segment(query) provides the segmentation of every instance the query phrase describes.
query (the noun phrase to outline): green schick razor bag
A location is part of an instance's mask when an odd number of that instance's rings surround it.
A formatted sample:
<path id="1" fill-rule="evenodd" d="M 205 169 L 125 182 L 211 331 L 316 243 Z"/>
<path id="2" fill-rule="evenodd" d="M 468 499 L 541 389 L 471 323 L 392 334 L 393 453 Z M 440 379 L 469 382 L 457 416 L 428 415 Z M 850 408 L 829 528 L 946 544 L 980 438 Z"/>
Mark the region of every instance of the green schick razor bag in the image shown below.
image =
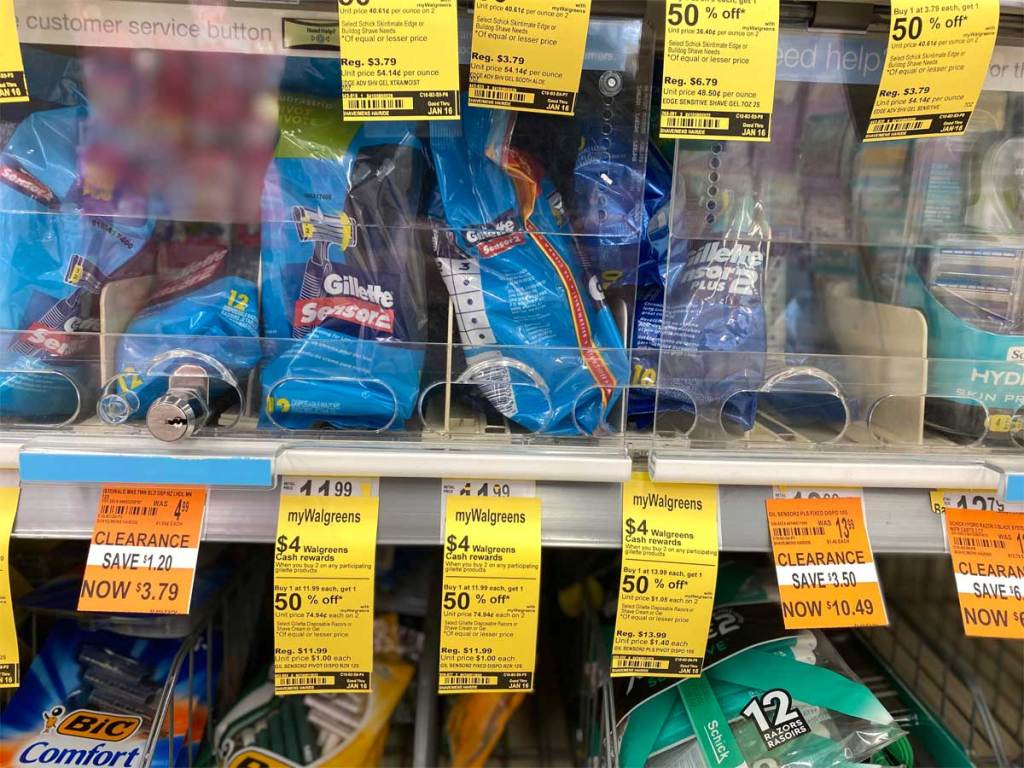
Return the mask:
<path id="1" fill-rule="evenodd" d="M 858 681 L 826 638 L 818 632 L 792 632 L 784 629 L 777 605 L 771 602 L 717 607 L 713 613 L 703 675 L 697 679 L 628 678 L 616 692 L 620 765 L 624 768 L 788 768 L 845 768 L 866 763 L 909 766 L 914 762 L 903 733 L 869 689 Z"/>

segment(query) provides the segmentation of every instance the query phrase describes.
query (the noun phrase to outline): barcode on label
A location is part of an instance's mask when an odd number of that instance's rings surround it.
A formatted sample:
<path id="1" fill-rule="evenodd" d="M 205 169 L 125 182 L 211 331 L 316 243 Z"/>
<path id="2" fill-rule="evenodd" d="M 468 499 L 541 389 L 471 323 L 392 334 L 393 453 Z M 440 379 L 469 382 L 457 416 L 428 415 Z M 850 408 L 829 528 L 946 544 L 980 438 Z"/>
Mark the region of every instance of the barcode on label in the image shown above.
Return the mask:
<path id="1" fill-rule="evenodd" d="M 409 110 L 413 108 L 413 99 L 409 97 L 367 97 L 345 96 L 343 100 L 343 110 L 348 111 L 377 110 Z"/>
<path id="2" fill-rule="evenodd" d="M 687 129 L 698 129 L 727 130 L 730 125 L 730 118 L 726 117 L 698 116 L 665 116 L 665 125 L 670 128 Z"/>
<path id="3" fill-rule="evenodd" d="M 826 532 L 825 528 L 820 526 L 784 526 L 780 527 L 773 527 L 772 531 L 775 536 L 787 537 L 800 536 L 824 536 Z"/>
<path id="4" fill-rule="evenodd" d="M 967 547 L 984 547 L 998 549 L 1006 549 L 1006 544 L 1005 540 L 975 537 L 966 537 L 956 536 L 952 538 L 957 545 Z"/>
<path id="5" fill-rule="evenodd" d="M 446 675 L 440 677 L 440 686 L 445 687 L 491 686 L 497 685 L 499 679 L 495 676 L 475 675 Z"/>
<path id="6" fill-rule="evenodd" d="M 333 676 L 316 675 L 301 675 L 281 674 L 275 676 L 275 685 L 280 688 L 289 687 L 303 687 L 324 686 L 333 684 L 334 680 Z"/>
<path id="7" fill-rule="evenodd" d="M 668 668 L 669 664 L 667 660 L 661 659 L 639 658 L 624 657 L 614 660 L 613 667 L 619 668 L 662 669 Z"/>
<path id="8" fill-rule="evenodd" d="M 158 512 L 155 507 L 140 505 L 116 504 L 106 504 L 102 506 L 102 514 L 107 515 L 148 516 L 155 516 Z"/>
<path id="9" fill-rule="evenodd" d="M 497 101 L 507 101 L 515 103 L 528 104 L 533 104 L 535 100 L 534 94 L 516 91 L 512 89 L 500 88 L 492 88 L 476 86 L 470 86 L 470 96 L 474 98 Z"/>
<path id="10" fill-rule="evenodd" d="M 932 124 L 932 119 L 906 119 L 887 122 L 873 122 L 868 125 L 867 135 L 908 131 L 915 131 L 926 130 L 930 128 Z"/>

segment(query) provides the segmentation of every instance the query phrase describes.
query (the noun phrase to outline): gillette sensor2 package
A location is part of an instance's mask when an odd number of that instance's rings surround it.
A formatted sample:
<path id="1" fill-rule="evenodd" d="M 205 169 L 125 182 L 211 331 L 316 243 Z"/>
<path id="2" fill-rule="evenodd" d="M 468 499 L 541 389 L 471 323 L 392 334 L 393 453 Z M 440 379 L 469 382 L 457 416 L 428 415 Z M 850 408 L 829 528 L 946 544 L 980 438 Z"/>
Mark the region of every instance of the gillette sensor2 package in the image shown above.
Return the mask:
<path id="1" fill-rule="evenodd" d="M 130 182 L 94 157 L 85 163 L 83 138 L 89 121 L 86 107 L 64 107 L 34 113 L 20 122 L 0 156 L 0 328 L 9 331 L 0 341 L 0 418 L 7 421 L 27 421 L 39 424 L 60 424 L 75 420 L 96 377 L 97 341 L 84 333 L 99 331 L 99 297 L 104 285 L 132 271 L 152 233 L 154 222 L 147 214 L 147 203 Z"/>
<path id="2" fill-rule="evenodd" d="M 431 123 L 430 145 L 438 182 L 438 195 L 430 211 L 436 222 L 434 237 L 435 260 L 451 296 L 468 367 L 464 380 L 477 385 L 497 411 L 528 430 L 554 435 L 592 434 L 609 428 L 608 417 L 628 379 L 628 360 L 621 334 L 605 301 L 599 277 L 589 271 L 568 223 L 561 196 L 545 173 L 541 160 L 515 147 L 512 139 L 516 118 L 512 112 L 465 107 L 461 123 Z"/>
<path id="3" fill-rule="evenodd" d="M 280 140 L 264 185 L 262 207 L 262 306 L 266 361 L 262 371 L 263 405 L 260 422 L 265 428 L 296 429 L 325 428 L 379 430 L 401 428 L 411 416 L 418 398 L 423 352 L 417 343 L 426 341 L 425 253 L 419 249 L 423 233 L 415 227 L 426 158 L 411 123 L 343 123 L 338 101 L 283 92 L 279 100 Z"/>
<path id="4" fill-rule="evenodd" d="M 106 766 L 110 768 L 141 768 L 147 764 L 157 767 L 190 762 L 187 752 L 201 741 L 207 718 L 207 649 L 200 646 L 193 657 L 191 683 L 185 670 L 174 684 L 173 734 L 166 732 L 172 716 L 168 711 L 162 723 L 158 721 L 174 659 L 181 647 L 181 640 L 132 637 L 103 630 L 89 630 L 68 619 L 55 624 L 12 699 L 0 714 L 0 766 Z M 147 763 L 146 747 L 155 727 L 161 729 L 152 746 L 152 762 Z"/>

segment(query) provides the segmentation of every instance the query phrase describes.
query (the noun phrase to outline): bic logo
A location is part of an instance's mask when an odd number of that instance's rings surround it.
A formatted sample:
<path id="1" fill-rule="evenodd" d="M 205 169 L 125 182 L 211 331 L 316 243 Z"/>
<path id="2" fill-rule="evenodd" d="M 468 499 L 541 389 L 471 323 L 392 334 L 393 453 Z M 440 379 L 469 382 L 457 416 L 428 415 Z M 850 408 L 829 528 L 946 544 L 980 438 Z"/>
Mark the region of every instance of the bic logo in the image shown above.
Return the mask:
<path id="1" fill-rule="evenodd" d="M 142 718 L 137 716 L 121 715 L 83 709 L 73 711 L 61 720 L 56 727 L 56 733 L 63 735 L 112 742 L 119 742 L 128 738 L 138 731 L 142 724 Z M 43 722 L 48 722 L 45 713 Z"/>
<path id="2" fill-rule="evenodd" d="M 294 764 L 279 757 L 263 750 L 250 748 L 237 753 L 229 759 L 228 768 L 293 768 Z"/>

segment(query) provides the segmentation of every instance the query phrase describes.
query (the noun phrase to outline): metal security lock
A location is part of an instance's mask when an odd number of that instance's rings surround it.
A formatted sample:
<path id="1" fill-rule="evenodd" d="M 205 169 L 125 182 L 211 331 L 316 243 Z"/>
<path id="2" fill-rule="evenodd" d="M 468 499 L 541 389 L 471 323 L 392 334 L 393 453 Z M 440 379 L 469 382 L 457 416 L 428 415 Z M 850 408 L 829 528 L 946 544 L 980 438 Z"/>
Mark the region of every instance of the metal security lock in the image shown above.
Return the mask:
<path id="1" fill-rule="evenodd" d="M 202 367 L 192 364 L 186 364 L 177 368 L 169 377 L 169 387 L 167 393 L 154 401 L 148 409 L 146 418 L 147 428 L 154 437 L 167 442 L 173 442 L 193 435 L 204 426 L 210 414 L 209 399 L 210 385 L 208 375 Z"/>

